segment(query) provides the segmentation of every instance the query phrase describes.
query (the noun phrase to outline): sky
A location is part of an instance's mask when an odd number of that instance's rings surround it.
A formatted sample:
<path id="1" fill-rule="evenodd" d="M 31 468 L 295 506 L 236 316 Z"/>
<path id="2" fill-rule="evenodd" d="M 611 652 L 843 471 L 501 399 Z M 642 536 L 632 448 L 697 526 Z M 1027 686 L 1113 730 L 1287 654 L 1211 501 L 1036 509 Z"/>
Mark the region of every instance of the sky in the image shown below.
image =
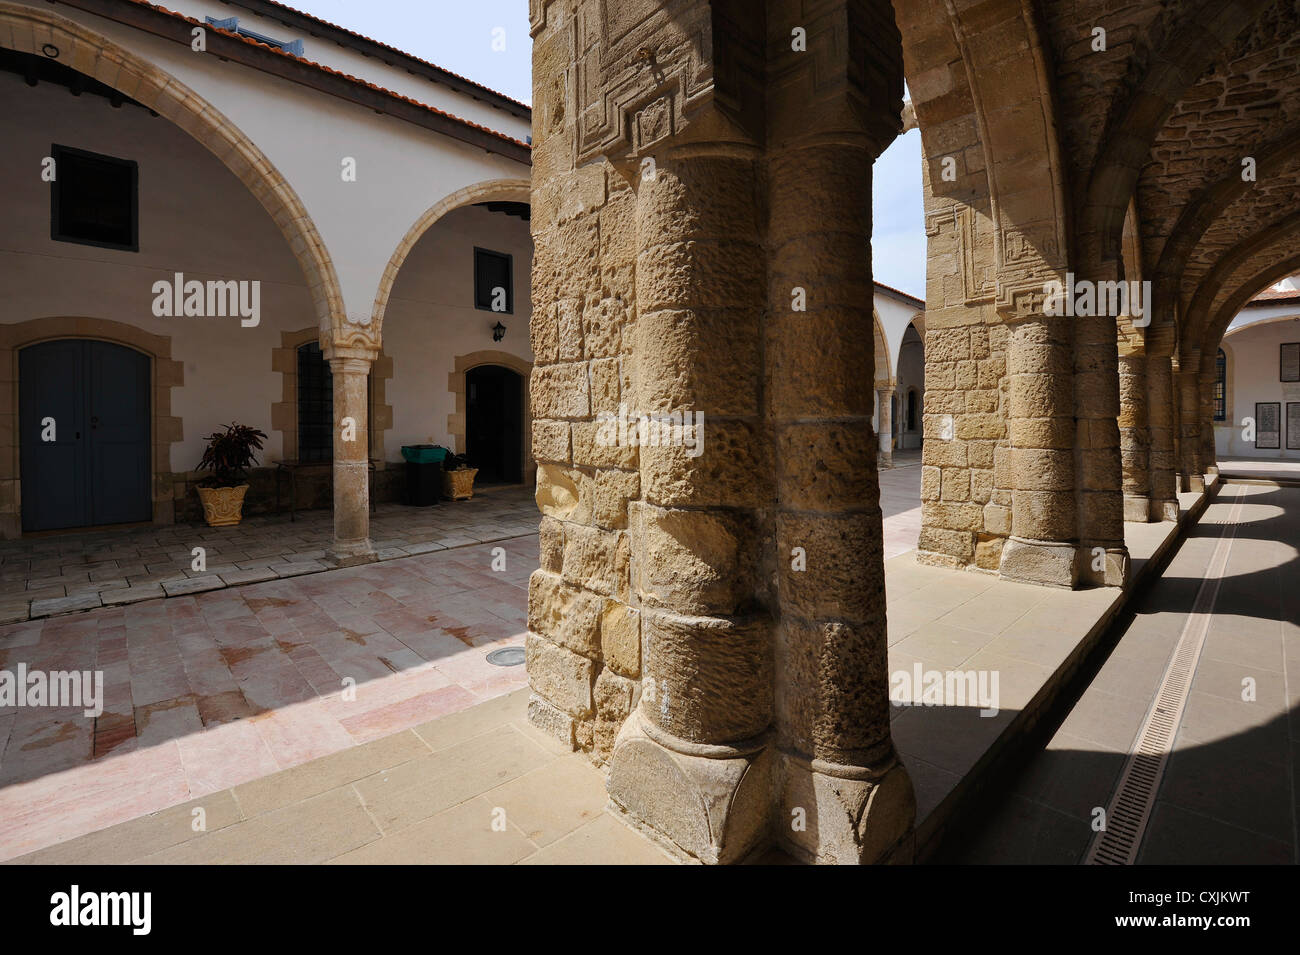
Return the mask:
<path id="1" fill-rule="evenodd" d="M 285 0 L 291 6 L 417 56 L 523 102 L 531 103 L 531 49 L 527 0 Z M 918 297 L 924 297 L 926 252 L 921 179 L 920 134 L 914 130 L 894 142 L 876 162 L 873 184 L 873 276 L 878 281 Z M 494 50 L 493 36 L 504 38 L 504 49 Z"/>

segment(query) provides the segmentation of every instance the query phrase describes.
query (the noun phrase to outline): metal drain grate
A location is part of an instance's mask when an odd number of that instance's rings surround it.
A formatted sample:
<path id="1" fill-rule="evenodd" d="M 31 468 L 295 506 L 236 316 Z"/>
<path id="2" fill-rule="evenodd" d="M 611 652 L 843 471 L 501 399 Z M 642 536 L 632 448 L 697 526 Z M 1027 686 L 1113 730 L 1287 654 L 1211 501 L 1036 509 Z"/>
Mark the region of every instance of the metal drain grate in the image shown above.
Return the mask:
<path id="1" fill-rule="evenodd" d="M 1130 865 L 1135 862 L 1179 724 L 1203 646 L 1243 505 L 1242 493 L 1238 490 L 1215 549 L 1172 659 L 1165 672 L 1158 692 L 1124 767 L 1105 815 L 1105 830 L 1094 835 L 1085 859 L 1086 864 Z"/>
<path id="2" fill-rule="evenodd" d="M 507 647 L 490 652 L 486 658 L 487 662 L 495 666 L 508 667 L 521 665 L 525 663 L 525 650 L 521 647 Z"/>

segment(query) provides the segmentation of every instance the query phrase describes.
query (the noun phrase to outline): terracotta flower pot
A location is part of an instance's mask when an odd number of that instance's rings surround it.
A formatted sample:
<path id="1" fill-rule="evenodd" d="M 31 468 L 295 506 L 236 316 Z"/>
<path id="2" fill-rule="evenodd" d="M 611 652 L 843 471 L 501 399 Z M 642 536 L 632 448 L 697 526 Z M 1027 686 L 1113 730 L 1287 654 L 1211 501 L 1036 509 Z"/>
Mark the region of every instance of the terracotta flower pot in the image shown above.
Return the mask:
<path id="1" fill-rule="evenodd" d="M 209 526 L 230 526 L 240 524 L 242 517 L 242 506 L 249 484 L 244 484 L 234 487 L 197 487 L 203 507 L 205 518 Z"/>
<path id="2" fill-rule="evenodd" d="M 452 500 L 471 499 L 473 494 L 473 484 L 478 468 L 464 468 L 466 469 L 443 471 L 443 479 L 444 495 Z"/>

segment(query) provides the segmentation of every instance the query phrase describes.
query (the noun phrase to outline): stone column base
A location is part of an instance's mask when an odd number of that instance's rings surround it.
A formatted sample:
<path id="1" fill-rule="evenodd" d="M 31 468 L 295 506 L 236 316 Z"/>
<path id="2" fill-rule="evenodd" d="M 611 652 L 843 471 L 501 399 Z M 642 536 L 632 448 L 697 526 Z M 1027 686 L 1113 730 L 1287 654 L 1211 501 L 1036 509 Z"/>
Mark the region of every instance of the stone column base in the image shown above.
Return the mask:
<path id="1" fill-rule="evenodd" d="M 369 539 L 365 538 L 359 541 L 342 541 L 336 540 L 327 551 L 327 559 L 339 567 L 353 566 L 370 562 L 374 562 L 377 558 Z"/>
<path id="2" fill-rule="evenodd" d="M 1131 565 L 1130 557 L 1125 546 L 1106 546 L 1084 543 L 1079 546 L 1078 557 L 1080 564 L 1078 576 L 1079 582 L 1084 585 L 1098 587 L 1123 587 L 1127 583 Z"/>
<path id="3" fill-rule="evenodd" d="M 1152 498 L 1150 502 L 1150 520 L 1160 522 L 1177 521 L 1180 511 L 1179 503 L 1176 499 L 1160 500 Z"/>
<path id="4" fill-rule="evenodd" d="M 1018 581 L 1074 589 L 1078 582 L 1077 546 L 1071 543 L 1037 541 L 1008 536 L 1002 551 L 999 572 L 1000 577 Z"/>
<path id="5" fill-rule="evenodd" d="M 1151 521 L 1151 501 L 1145 496 L 1135 496 L 1125 495 L 1123 499 L 1123 519 L 1127 522 L 1146 523 Z"/>
<path id="6" fill-rule="evenodd" d="M 1205 489 L 1205 483 L 1204 476 L 1200 474 L 1186 475 L 1180 474 L 1179 479 L 1179 487 L 1182 492 L 1203 492 Z"/>
<path id="7" fill-rule="evenodd" d="M 627 822 L 651 836 L 673 852 L 707 864 L 737 863 L 770 839 L 771 757 L 766 737 L 733 746 L 695 744 L 672 736 L 646 722 L 638 709 L 627 719 L 615 742 L 607 785 L 613 809 Z"/>
<path id="8" fill-rule="evenodd" d="M 784 783 L 780 817 L 777 821 L 778 842 L 794 856 L 811 864 L 870 864 L 881 860 L 905 840 L 915 825 L 916 803 L 912 783 L 904 765 L 893 755 L 887 765 L 878 769 L 833 764 L 782 753 Z M 892 862 L 911 861 L 895 853 Z"/>

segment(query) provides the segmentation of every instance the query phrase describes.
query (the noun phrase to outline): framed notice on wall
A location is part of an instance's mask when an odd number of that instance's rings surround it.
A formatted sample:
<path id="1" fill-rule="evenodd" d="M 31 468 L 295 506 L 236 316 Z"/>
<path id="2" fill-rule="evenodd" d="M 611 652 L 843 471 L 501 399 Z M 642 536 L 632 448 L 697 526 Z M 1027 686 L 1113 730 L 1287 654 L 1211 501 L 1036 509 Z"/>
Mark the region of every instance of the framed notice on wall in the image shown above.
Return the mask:
<path id="1" fill-rule="evenodd" d="M 1256 403 L 1256 438 L 1255 445 L 1257 449 L 1280 449 L 1281 425 L 1281 402 L 1276 402 Z"/>
<path id="2" fill-rule="evenodd" d="M 1286 448 L 1294 450 L 1300 450 L 1300 402 L 1287 402 L 1287 439 Z"/>
<path id="3" fill-rule="evenodd" d="M 1280 345 L 1280 382 L 1300 382 L 1300 342 L 1284 343 Z"/>

